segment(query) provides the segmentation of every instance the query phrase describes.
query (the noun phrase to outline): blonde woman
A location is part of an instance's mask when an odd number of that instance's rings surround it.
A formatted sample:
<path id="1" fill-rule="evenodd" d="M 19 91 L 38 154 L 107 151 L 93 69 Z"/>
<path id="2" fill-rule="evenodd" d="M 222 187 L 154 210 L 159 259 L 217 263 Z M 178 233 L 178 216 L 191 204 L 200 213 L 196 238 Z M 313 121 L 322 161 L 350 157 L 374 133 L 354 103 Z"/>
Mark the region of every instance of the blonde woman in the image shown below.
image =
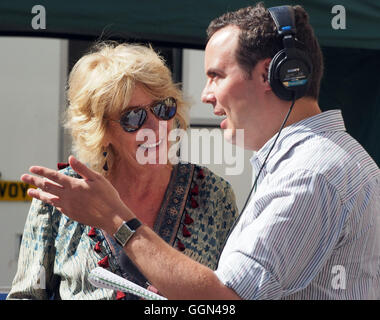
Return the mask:
<path id="1" fill-rule="evenodd" d="M 237 213 L 234 195 L 229 184 L 206 168 L 187 163 L 180 163 L 172 165 L 170 161 L 159 161 L 163 151 L 167 154 L 168 134 L 174 127 L 187 128 L 188 109 L 178 88 L 173 84 L 170 71 L 161 58 L 152 48 L 140 45 L 103 43 L 90 53 L 81 58 L 74 67 L 69 77 L 68 96 L 69 106 L 67 112 L 66 127 L 71 131 L 75 153 L 80 160 L 102 175 L 114 186 L 123 202 L 136 213 L 139 220 L 150 227 L 169 244 L 195 260 L 211 268 L 215 268 L 224 241 Z M 33 200 L 24 230 L 17 271 L 8 299 L 138 299 L 133 295 L 92 287 L 87 278 L 92 269 L 100 266 L 148 288 L 150 285 L 126 255 L 115 239 L 103 230 L 80 224 L 70 219 L 53 206 L 38 200 Z M 147 129 L 157 140 L 141 139 L 138 134 Z M 67 175 L 80 178 L 69 166 L 60 171 Z M 142 164 L 137 157 L 139 152 L 149 158 L 147 163 Z"/>

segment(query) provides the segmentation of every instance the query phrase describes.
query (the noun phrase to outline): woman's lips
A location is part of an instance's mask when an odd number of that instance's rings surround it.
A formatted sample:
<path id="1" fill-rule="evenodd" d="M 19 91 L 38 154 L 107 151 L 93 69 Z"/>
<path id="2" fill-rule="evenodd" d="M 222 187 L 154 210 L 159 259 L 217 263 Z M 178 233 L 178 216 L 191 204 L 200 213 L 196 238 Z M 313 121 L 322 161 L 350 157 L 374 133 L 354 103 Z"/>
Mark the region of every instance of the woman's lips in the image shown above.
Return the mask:
<path id="1" fill-rule="evenodd" d="M 162 143 L 163 140 L 161 139 L 157 142 L 152 144 L 144 143 L 138 146 L 146 149 L 153 148 L 154 148 L 158 146 Z"/>

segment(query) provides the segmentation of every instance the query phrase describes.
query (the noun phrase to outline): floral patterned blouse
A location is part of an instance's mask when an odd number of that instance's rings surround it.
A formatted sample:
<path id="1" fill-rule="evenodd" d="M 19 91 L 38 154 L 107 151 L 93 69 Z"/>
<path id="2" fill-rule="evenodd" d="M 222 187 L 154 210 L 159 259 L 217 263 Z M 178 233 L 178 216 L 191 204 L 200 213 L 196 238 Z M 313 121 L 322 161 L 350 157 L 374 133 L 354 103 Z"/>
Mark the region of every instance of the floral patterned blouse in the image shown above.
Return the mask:
<path id="1" fill-rule="evenodd" d="M 52 206 L 34 199 L 31 206 L 26 222 L 21 245 L 17 270 L 8 299 L 139 299 L 134 295 L 108 289 L 96 288 L 87 279 L 90 271 L 99 266 L 148 288 L 150 284 L 134 265 L 114 239 L 103 231 L 73 221 Z M 238 213 L 232 188 L 229 183 L 206 168 L 186 163 L 180 163 L 174 167 L 160 210 L 154 225 L 154 231 L 168 243 L 193 259 L 215 270 L 218 259 L 228 233 Z M 68 166 L 61 171 L 70 176 L 80 177 Z"/>

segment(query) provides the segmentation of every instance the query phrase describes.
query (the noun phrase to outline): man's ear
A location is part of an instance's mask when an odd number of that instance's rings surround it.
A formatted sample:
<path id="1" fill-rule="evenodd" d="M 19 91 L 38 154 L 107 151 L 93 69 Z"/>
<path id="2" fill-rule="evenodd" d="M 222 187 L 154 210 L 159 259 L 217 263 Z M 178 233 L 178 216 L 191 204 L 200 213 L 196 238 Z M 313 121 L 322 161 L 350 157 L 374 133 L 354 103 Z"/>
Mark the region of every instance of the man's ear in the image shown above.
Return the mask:
<path id="1" fill-rule="evenodd" d="M 268 78 L 269 70 L 270 63 L 272 59 L 271 58 L 267 58 L 261 61 L 262 66 L 261 69 L 261 78 L 263 82 L 263 83 L 266 87 L 266 90 L 272 90 L 270 85 L 269 82 Z"/>

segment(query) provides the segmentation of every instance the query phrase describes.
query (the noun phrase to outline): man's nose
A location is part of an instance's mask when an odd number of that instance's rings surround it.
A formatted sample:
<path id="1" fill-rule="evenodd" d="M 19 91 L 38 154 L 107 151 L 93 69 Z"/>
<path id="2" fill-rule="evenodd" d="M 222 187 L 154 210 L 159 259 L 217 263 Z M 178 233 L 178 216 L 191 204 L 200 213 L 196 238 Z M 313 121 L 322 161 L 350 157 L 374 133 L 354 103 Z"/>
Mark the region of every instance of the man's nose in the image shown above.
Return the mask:
<path id="1" fill-rule="evenodd" d="M 215 98 L 214 94 L 210 91 L 208 86 L 206 85 L 202 92 L 201 97 L 201 101 L 204 103 L 209 103 L 213 104 L 215 102 Z"/>

